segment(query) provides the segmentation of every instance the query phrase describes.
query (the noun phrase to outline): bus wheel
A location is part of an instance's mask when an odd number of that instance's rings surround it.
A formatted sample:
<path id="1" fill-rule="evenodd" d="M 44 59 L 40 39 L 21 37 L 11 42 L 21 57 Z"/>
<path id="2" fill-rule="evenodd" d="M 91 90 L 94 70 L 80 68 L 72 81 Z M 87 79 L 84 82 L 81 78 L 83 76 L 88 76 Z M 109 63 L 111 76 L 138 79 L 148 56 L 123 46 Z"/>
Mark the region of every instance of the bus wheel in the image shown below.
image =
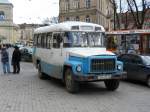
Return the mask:
<path id="1" fill-rule="evenodd" d="M 111 91 L 112 91 L 116 90 L 119 86 L 120 81 L 118 80 L 105 80 L 104 82 L 107 89 Z"/>
<path id="2" fill-rule="evenodd" d="M 39 78 L 45 80 L 43 79 L 47 79 L 46 75 L 43 73 L 42 74 L 40 62 L 38 65 L 38 76 Z"/>
<path id="3" fill-rule="evenodd" d="M 71 69 L 67 69 L 65 72 L 65 83 L 67 91 L 71 93 L 75 93 L 79 91 L 79 83 L 78 82 L 74 80 L 72 76 L 73 76 L 72 70 Z"/>

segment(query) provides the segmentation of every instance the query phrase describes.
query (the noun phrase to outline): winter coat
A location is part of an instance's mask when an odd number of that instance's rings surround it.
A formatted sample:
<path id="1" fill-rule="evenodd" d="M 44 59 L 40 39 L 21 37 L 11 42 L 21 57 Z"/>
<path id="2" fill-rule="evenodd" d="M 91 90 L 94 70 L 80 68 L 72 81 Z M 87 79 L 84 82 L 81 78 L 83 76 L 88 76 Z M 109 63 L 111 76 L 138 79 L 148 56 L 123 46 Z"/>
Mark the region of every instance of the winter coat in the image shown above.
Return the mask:
<path id="1" fill-rule="evenodd" d="M 1 62 L 4 63 L 9 62 L 9 55 L 7 51 L 5 50 L 7 49 L 2 48 L 1 55 Z"/>
<path id="2" fill-rule="evenodd" d="M 14 50 L 12 57 L 12 63 L 16 63 L 21 61 L 21 54 L 19 50 Z"/>

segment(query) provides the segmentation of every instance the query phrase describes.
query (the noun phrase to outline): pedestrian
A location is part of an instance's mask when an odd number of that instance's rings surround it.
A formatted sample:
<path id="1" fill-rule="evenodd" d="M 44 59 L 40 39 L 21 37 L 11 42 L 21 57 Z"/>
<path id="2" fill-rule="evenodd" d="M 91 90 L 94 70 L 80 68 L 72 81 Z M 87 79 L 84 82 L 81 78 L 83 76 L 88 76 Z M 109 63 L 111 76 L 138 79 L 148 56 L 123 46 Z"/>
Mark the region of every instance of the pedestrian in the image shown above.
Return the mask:
<path id="1" fill-rule="evenodd" d="M 10 68 L 9 59 L 9 55 L 8 51 L 7 51 L 5 46 L 3 46 L 1 50 L 1 60 L 3 68 L 3 70 L 4 74 L 9 73 L 10 73 Z"/>
<path id="2" fill-rule="evenodd" d="M 13 71 L 14 75 L 15 73 L 19 74 L 20 70 L 20 64 L 21 58 L 21 54 L 18 47 L 16 45 L 12 55 L 12 61 Z"/>

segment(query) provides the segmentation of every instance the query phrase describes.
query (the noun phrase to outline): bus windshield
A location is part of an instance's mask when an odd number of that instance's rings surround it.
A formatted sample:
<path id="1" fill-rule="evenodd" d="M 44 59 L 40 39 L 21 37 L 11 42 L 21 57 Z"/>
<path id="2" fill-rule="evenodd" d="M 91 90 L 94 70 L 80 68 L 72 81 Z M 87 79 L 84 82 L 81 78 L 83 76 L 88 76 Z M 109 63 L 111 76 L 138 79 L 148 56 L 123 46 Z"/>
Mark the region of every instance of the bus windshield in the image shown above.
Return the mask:
<path id="1" fill-rule="evenodd" d="M 66 32 L 64 38 L 64 44 L 70 43 L 68 44 L 70 45 L 65 47 L 104 47 L 104 33 L 100 32 Z"/>

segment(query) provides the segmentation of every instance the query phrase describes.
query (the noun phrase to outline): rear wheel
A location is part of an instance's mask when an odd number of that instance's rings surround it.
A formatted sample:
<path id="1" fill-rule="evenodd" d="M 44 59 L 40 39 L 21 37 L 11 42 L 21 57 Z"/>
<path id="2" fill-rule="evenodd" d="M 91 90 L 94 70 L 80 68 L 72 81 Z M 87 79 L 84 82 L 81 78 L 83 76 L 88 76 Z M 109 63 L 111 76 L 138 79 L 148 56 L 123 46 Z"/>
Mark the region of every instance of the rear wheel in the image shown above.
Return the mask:
<path id="1" fill-rule="evenodd" d="M 38 65 L 38 76 L 39 78 L 45 80 L 43 79 L 47 79 L 47 75 L 46 75 L 42 72 L 40 62 Z"/>
<path id="2" fill-rule="evenodd" d="M 150 86 L 150 75 L 147 79 L 147 84 L 149 88 Z"/>
<path id="3" fill-rule="evenodd" d="M 105 83 L 105 85 L 108 90 L 112 91 L 116 90 L 119 86 L 120 81 L 118 80 L 107 80 L 103 82 Z"/>
<path id="4" fill-rule="evenodd" d="M 79 91 L 79 83 L 73 79 L 73 75 L 72 70 L 68 68 L 65 72 L 65 83 L 67 91 L 71 93 L 75 93 Z"/>

